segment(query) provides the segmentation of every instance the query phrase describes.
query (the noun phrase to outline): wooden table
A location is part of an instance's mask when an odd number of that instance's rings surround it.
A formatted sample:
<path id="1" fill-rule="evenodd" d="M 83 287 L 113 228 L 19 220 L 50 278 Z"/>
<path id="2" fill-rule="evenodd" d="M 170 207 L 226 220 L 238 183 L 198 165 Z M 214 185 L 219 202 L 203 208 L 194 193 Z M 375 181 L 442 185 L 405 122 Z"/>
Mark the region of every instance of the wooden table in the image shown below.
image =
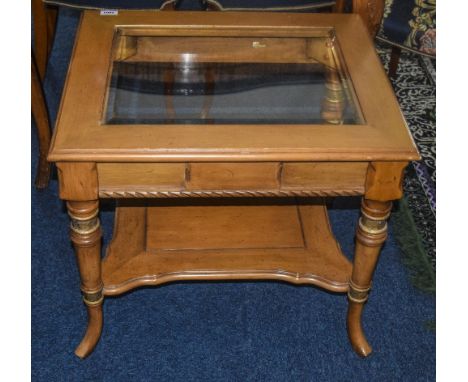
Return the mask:
<path id="1" fill-rule="evenodd" d="M 401 198 L 403 171 L 408 162 L 419 158 L 388 80 L 361 19 L 355 15 L 331 14 L 121 12 L 117 15 L 101 16 L 98 12 L 86 11 L 82 17 L 63 96 L 49 159 L 57 164 L 61 199 L 65 200 L 71 220 L 71 235 L 81 276 L 81 287 L 89 318 L 87 330 L 75 353 L 81 358 L 90 354 L 99 339 L 103 322 L 102 307 L 104 296 L 114 296 L 144 285 L 155 285 L 177 280 L 274 279 L 299 284 L 312 284 L 333 292 L 348 293 L 349 305 L 347 320 L 349 337 L 354 350 L 363 357 L 372 352 L 361 328 L 361 315 L 381 247 L 386 238 L 391 201 Z M 363 195 L 353 264 L 344 257 L 331 231 L 323 197 Z M 97 210 L 101 198 L 118 198 L 113 239 L 101 261 L 101 233 Z"/>

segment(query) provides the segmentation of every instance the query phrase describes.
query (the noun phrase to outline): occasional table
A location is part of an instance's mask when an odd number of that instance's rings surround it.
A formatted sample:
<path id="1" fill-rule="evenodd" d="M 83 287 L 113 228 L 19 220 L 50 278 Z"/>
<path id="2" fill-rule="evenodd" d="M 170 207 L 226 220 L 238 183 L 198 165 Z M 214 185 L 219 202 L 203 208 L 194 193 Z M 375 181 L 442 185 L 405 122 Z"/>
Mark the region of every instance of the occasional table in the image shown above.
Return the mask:
<path id="1" fill-rule="evenodd" d="M 267 279 L 314 285 L 329 291 L 348 294 L 347 326 L 350 341 L 356 353 L 365 357 L 372 351 L 361 328 L 361 314 L 371 286 L 372 275 L 385 237 L 392 200 L 401 198 L 403 173 L 408 161 L 420 159 L 389 83 L 363 22 L 358 15 L 324 14 L 161 12 L 106 12 L 85 11 L 80 22 L 49 157 L 58 167 L 60 198 L 65 200 L 71 220 L 70 236 L 73 242 L 81 278 L 81 287 L 88 314 L 88 328 L 75 354 L 85 358 L 98 343 L 103 323 L 102 306 L 104 297 L 119 295 L 137 287 L 183 280 Z M 324 197 L 362 195 L 362 204 L 353 263 L 344 257 L 330 227 Z M 117 199 L 113 238 L 101 260 L 101 231 L 98 215 L 100 198 Z"/>

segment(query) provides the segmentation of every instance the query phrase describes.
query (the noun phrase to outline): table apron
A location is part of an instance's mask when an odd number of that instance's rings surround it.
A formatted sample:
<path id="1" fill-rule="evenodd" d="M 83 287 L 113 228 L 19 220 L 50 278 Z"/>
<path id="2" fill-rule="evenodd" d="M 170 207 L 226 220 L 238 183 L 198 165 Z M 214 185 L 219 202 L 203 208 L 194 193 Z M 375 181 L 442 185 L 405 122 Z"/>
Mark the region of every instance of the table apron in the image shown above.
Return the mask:
<path id="1" fill-rule="evenodd" d="M 343 196 L 364 194 L 368 162 L 271 162 L 241 163 L 97 163 L 97 169 L 99 184 L 99 198 L 127 198 L 131 197 L 144 198 L 189 197 L 246 197 L 291 196 Z"/>

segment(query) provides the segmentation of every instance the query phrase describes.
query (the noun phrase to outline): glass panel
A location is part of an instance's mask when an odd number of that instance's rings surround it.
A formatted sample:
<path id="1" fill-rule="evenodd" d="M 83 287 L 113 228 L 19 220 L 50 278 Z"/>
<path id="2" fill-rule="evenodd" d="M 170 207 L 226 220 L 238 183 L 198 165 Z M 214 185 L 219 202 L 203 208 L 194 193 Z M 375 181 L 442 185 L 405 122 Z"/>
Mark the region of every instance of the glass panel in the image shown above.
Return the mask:
<path id="1" fill-rule="evenodd" d="M 180 37 L 117 35 L 113 50 L 113 60 L 104 117 L 104 124 L 328 124 L 363 124 L 363 119 L 352 86 L 340 58 L 339 48 L 332 34 L 328 33 L 322 37 Z"/>

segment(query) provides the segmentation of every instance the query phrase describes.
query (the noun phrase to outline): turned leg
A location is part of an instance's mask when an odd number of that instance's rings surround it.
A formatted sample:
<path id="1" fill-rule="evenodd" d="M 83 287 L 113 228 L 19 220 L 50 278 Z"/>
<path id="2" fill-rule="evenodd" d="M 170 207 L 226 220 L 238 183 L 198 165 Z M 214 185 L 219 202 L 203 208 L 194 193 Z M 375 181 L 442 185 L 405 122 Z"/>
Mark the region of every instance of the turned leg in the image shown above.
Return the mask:
<path id="1" fill-rule="evenodd" d="M 386 221 L 390 213 L 391 207 L 391 202 L 381 202 L 363 199 L 361 211 L 362 215 L 360 219 L 356 234 L 356 245 L 353 269 L 349 285 L 348 297 L 349 303 L 347 317 L 347 326 L 349 339 L 353 347 L 357 354 L 364 357 L 369 355 L 372 351 L 371 347 L 368 343 L 362 329 L 361 320 L 362 311 L 370 290 L 373 273 L 379 256 L 380 250 L 387 236 L 387 225 Z"/>
<path id="2" fill-rule="evenodd" d="M 86 306 L 88 315 L 88 324 L 86 332 L 79 346 L 75 349 L 75 354 L 82 359 L 91 353 L 99 340 L 101 333 L 103 321 L 102 311 L 103 295 L 102 293 L 103 285 L 101 278 L 101 258 L 100 254 L 101 244 L 101 231 L 98 216 L 98 200 L 92 201 L 67 201 L 67 207 L 71 220 L 70 235 L 74 246 L 78 264 L 81 281 L 81 288 L 83 295 L 83 300 Z"/>

